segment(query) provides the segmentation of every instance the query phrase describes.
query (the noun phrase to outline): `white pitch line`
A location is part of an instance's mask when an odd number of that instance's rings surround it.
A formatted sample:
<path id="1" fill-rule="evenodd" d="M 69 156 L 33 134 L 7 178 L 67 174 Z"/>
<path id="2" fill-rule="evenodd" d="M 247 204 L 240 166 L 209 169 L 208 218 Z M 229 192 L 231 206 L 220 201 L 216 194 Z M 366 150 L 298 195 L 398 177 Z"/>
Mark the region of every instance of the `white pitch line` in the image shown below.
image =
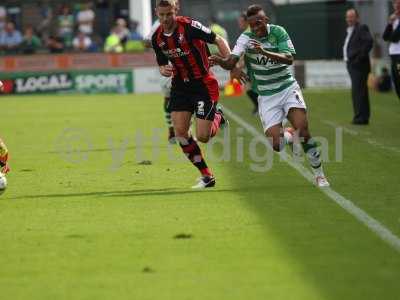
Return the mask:
<path id="1" fill-rule="evenodd" d="M 384 241 L 394 248 L 396 250 L 400 253 L 400 238 L 393 233 L 387 228 L 360 208 L 330 187 L 323 188 L 320 188 L 321 191 L 350 214 L 367 227 Z M 264 135 L 254 127 L 239 116 L 227 108 L 223 107 L 224 112 L 229 118 L 237 123 L 255 137 L 259 138 L 264 141 L 269 148 L 271 146 Z M 281 158 L 289 164 L 293 168 L 299 172 L 305 179 L 314 184 L 314 177 L 312 173 L 302 165 L 290 159 L 290 157 L 286 152 L 280 153 Z"/>
<path id="2" fill-rule="evenodd" d="M 353 130 L 340 125 L 334 122 L 326 120 L 321 120 L 321 122 L 333 128 L 343 128 L 343 131 L 353 136 L 358 136 L 361 140 L 362 141 L 381 149 L 391 151 L 395 153 L 400 154 L 400 149 L 396 147 L 390 146 L 385 145 L 372 138 L 364 138 L 360 135 L 365 134 L 370 134 L 368 133 L 364 133 Z"/>

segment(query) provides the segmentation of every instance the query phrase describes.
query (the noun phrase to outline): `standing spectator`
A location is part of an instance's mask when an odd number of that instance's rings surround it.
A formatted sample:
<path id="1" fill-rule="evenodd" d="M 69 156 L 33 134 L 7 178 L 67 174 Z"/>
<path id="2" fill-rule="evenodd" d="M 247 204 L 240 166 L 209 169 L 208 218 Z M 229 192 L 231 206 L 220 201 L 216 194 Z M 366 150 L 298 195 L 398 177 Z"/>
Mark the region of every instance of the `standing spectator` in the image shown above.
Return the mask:
<path id="1" fill-rule="evenodd" d="M 210 27 L 211 31 L 222 37 L 224 39 L 229 42 L 228 35 L 226 29 L 221 26 L 222 25 L 217 24 L 215 16 L 211 18 Z M 211 54 L 215 54 L 219 53 L 218 47 L 216 45 L 212 44 L 208 44 L 210 51 Z"/>
<path id="2" fill-rule="evenodd" d="M 22 44 L 21 45 L 21 49 L 22 53 L 27 54 L 34 54 L 41 46 L 41 41 L 34 33 L 33 27 L 32 26 L 28 26 L 25 30 Z"/>
<path id="3" fill-rule="evenodd" d="M 383 37 L 384 40 L 390 42 L 389 49 L 389 54 L 391 58 L 392 77 L 396 92 L 399 99 L 400 99 L 400 0 L 393 1 L 394 12 L 389 18 L 388 24 L 384 32 Z"/>
<path id="4" fill-rule="evenodd" d="M 372 73 L 374 76 L 378 76 L 383 63 L 384 63 L 382 57 L 383 57 L 382 48 L 380 41 L 380 34 L 378 33 L 374 33 L 373 38 L 373 47 L 371 53 L 371 67 Z"/>
<path id="5" fill-rule="evenodd" d="M 50 53 L 60 53 L 64 52 L 65 46 L 62 38 L 52 35 L 48 38 L 47 42 L 47 46 Z"/>
<path id="6" fill-rule="evenodd" d="M 5 7 L 1 6 L 0 7 L 0 31 L 1 33 L 4 29 L 6 24 L 7 14 Z"/>
<path id="7" fill-rule="evenodd" d="M 4 31 L 0 33 L 0 50 L 4 50 L 6 54 L 13 54 L 17 53 L 20 45 L 22 41 L 22 37 L 21 33 L 17 30 L 15 28 L 15 24 L 11 22 L 7 22 Z"/>
<path id="8" fill-rule="evenodd" d="M 390 77 L 388 69 L 385 67 L 383 69 L 382 67 L 381 75 L 378 77 L 376 86 L 378 91 L 381 92 L 387 92 L 391 91 L 392 88 L 391 83 L 391 77 Z"/>
<path id="9" fill-rule="evenodd" d="M 48 1 L 44 1 L 41 4 L 40 10 L 41 20 L 38 26 L 37 27 L 37 31 L 42 40 L 47 40 L 49 37 L 53 29 L 53 12 Z"/>
<path id="10" fill-rule="evenodd" d="M 71 47 L 72 45 L 73 34 L 74 24 L 74 18 L 72 14 L 68 5 L 63 5 L 61 9 L 61 12 L 57 19 L 58 25 L 58 36 L 62 38 L 63 38 L 66 47 Z"/>
<path id="11" fill-rule="evenodd" d="M 360 25 L 358 12 L 354 9 L 350 9 L 346 11 L 347 33 L 343 48 L 343 56 L 351 79 L 352 91 L 352 98 L 354 114 L 352 123 L 356 125 L 365 125 L 369 124 L 370 110 L 368 88 L 367 83 L 369 74 L 371 70 L 369 55 L 373 45 L 373 40 L 368 28 L 367 25 L 361 24 Z"/>
<path id="12" fill-rule="evenodd" d="M 91 8 L 91 3 L 87 2 L 82 10 L 78 12 L 77 16 L 78 28 L 79 31 L 87 35 L 91 35 L 93 32 L 93 25 L 95 17 L 95 14 Z"/>
<path id="13" fill-rule="evenodd" d="M 91 38 L 84 33 L 82 32 L 78 32 L 77 36 L 73 39 L 73 47 L 75 51 L 80 52 L 88 52 L 90 49 L 92 45 L 92 41 Z"/>

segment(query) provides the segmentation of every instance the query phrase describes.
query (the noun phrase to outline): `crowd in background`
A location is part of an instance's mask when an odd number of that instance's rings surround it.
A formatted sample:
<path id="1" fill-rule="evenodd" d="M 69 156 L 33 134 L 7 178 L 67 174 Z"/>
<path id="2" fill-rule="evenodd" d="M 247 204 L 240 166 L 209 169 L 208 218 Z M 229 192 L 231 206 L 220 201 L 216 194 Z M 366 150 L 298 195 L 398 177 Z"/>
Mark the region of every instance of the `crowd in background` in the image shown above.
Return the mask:
<path id="1" fill-rule="evenodd" d="M 120 53 L 125 51 L 132 52 L 137 52 L 144 51 L 143 41 L 143 37 L 137 32 L 138 22 L 124 18 L 115 18 L 111 27 L 101 30 L 95 30 L 96 10 L 92 6 L 92 2 L 87 2 L 73 8 L 66 4 L 60 5 L 54 13 L 51 7 L 43 7 L 41 11 L 41 22 L 35 26 L 31 25 L 27 25 L 22 28 L 17 28 L 16 24 L 10 20 L 5 7 L 0 6 L 0 54 L 6 55 L 21 54 L 48 53 L 79 52 L 111 52 Z M 108 24 L 101 24 L 103 18 L 100 16 L 100 27 L 109 26 Z M 98 33 L 105 30 L 107 33 L 103 35 Z"/>

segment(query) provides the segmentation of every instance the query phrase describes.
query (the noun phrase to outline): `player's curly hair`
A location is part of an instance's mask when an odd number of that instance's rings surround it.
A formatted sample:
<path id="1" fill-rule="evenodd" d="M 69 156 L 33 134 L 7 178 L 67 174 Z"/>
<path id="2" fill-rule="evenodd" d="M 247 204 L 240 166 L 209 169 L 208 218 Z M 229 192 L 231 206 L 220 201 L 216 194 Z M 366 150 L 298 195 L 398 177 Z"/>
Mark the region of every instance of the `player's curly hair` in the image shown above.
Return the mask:
<path id="1" fill-rule="evenodd" d="M 254 4 L 255 5 L 250 5 L 247 10 L 246 12 L 247 18 L 248 18 L 257 14 L 259 13 L 257 12 L 263 11 L 263 9 L 260 5 Z"/>

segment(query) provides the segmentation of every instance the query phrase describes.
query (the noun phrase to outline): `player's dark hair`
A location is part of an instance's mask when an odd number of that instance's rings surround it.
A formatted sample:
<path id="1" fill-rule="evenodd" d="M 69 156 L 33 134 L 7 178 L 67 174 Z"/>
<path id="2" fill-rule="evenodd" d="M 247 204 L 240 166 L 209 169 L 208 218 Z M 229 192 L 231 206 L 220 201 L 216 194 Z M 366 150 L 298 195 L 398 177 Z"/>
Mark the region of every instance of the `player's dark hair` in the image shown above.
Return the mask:
<path id="1" fill-rule="evenodd" d="M 156 7 L 161 7 L 176 6 L 176 4 L 177 4 L 175 0 L 157 0 L 156 3 Z"/>
<path id="2" fill-rule="evenodd" d="M 247 18 L 248 18 L 257 14 L 261 11 L 263 11 L 263 8 L 259 5 L 256 4 L 249 6 L 246 12 Z"/>

